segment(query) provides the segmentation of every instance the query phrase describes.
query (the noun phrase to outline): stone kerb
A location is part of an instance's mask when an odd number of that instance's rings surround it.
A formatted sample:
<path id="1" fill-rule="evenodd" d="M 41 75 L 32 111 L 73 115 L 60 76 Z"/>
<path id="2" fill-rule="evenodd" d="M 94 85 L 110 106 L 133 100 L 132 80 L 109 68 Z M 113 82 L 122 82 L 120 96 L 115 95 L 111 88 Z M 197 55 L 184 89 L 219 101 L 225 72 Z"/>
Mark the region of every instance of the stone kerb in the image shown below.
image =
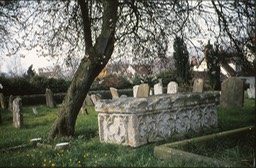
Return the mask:
<path id="1" fill-rule="evenodd" d="M 130 97 L 111 100 L 102 99 L 95 105 L 95 109 L 98 113 L 99 135 L 101 142 L 113 143 L 132 146 L 132 147 L 136 147 L 152 142 L 163 140 L 176 134 L 184 134 L 191 130 L 198 131 L 211 127 L 217 126 L 217 118 L 216 105 L 219 100 L 219 92 L 207 92 L 203 93 L 182 93 L 162 95 L 156 95 L 144 98 L 134 98 Z"/>

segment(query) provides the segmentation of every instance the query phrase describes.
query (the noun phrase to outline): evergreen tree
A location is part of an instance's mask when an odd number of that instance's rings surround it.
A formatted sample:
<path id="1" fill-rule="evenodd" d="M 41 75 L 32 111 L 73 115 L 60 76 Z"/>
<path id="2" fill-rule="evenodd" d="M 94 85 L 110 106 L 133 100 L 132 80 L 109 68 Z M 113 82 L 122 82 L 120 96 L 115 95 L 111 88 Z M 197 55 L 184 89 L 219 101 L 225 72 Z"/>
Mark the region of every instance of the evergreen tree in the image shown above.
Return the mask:
<path id="1" fill-rule="evenodd" d="M 220 90 L 220 71 L 219 54 L 219 47 L 217 44 L 215 50 L 212 44 L 211 45 L 209 40 L 208 43 L 205 47 L 205 54 L 207 63 L 208 73 L 210 85 L 213 88 L 211 89 Z"/>
<path id="2" fill-rule="evenodd" d="M 173 44 L 174 51 L 173 56 L 175 60 L 175 64 L 176 70 L 177 79 L 179 83 L 188 84 L 190 76 L 191 76 L 189 60 L 189 55 L 188 53 L 186 44 L 184 42 L 183 38 L 177 37 L 176 37 L 174 41 L 174 46 Z"/>
<path id="3" fill-rule="evenodd" d="M 31 78 L 36 75 L 35 74 L 35 73 L 33 69 L 33 65 L 30 65 L 27 71 L 27 75 L 30 79 Z"/>

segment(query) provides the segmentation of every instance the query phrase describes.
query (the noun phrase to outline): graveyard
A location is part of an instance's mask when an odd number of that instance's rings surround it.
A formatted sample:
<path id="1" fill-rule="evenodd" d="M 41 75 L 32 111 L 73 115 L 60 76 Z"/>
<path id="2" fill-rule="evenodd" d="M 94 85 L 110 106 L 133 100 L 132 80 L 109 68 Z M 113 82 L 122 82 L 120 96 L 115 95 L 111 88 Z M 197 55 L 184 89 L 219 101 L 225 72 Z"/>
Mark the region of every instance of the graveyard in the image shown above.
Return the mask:
<path id="1" fill-rule="evenodd" d="M 48 139 L 47 135 L 57 115 L 60 105 L 52 103 L 53 93 L 46 89 L 46 104 L 30 105 L 22 106 L 22 98 L 13 99 L 13 111 L 17 111 L 17 114 L 7 109 L 1 109 L 1 116 L 2 122 L 0 128 L 1 132 L 0 136 L 0 165 L 4 167 L 90 167 L 98 166 L 111 167 L 206 167 L 226 166 L 253 167 L 255 156 L 254 152 L 255 142 L 255 100 L 249 97 L 247 92 L 242 89 L 234 88 L 237 94 L 244 96 L 239 98 L 231 93 L 224 93 L 231 97 L 236 97 L 234 104 L 215 91 L 207 91 L 203 92 L 200 86 L 194 86 L 191 93 L 178 93 L 176 82 L 170 82 L 170 87 L 165 89 L 167 93 L 157 84 L 152 89 L 154 94 L 150 93 L 152 90 L 145 84 L 133 87 L 133 97 L 121 95 L 119 89 L 109 88 L 113 99 L 103 99 L 97 94 L 90 95 L 92 104 L 88 104 L 79 113 L 76 124 L 76 131 L 74 137 L 56 138 L 52 140 Z M 18 123 L 13 119 L 22 118 Z M 225 81 L 225 85 L 230 86 L 229 81 Z"/>

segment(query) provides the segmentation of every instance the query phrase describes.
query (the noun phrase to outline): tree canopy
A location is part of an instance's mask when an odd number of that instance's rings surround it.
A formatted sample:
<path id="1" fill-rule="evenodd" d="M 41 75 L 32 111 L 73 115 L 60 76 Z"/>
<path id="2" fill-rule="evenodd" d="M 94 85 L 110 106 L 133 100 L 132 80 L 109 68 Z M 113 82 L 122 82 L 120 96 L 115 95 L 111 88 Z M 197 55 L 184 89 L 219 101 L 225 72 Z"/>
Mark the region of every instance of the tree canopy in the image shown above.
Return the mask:
<path id="1" fill-rule="evenodd" d="M 171 48 L 173 40 L 177 35 L 182 37 L 189 48 L 189 52 L 199 53 L 203 53 L 203 43 L 209 40 L 218 42 L 221 46 L 227 50 L 235 50 L 242 55 L 243 51 L 243 46 L 247 43 L 253 44 L 253 40 L 255 37 L 255 1 L 251 0 L 247 1 L 193 1 L 185 0 L 179 1 L 149 0 L 120 0 L 118 3 L 118 18 L 116 26 L 115 41 L 115 49 L 114 54 L 115 58 L 129 59 L 132 55 L 134 61 L 141 61 L 145 59 L 152 59 L 160 53 L 165 54 Z M 65 60 L 66 67 L 72 66 L 72 59 L 76 58 L 80 59 L 84 56 L 84 52 L 86 47 L 83 37 L 85 32 L 82 26 L 84 21 L 81 16 L 79 1 L 39 1 L 1 1 L 0 6 L 1 15 L 0 26 L 0 36 L 2 37 L 0 41 L 1 49 L 1 56 L 17 54 L 20 49 L 25 48 L 31 51 L 34 47 L 38 52 L 38 56 L 42 56 L 59 57 Z M 87 40 L 91 38 L 93 45 L 101 29 L 103 7 L 101 0 L 87 0 L 89 17 L 90 35 L 86 36 Z M 245 68 L 249 64 L 244 58 Z"/>

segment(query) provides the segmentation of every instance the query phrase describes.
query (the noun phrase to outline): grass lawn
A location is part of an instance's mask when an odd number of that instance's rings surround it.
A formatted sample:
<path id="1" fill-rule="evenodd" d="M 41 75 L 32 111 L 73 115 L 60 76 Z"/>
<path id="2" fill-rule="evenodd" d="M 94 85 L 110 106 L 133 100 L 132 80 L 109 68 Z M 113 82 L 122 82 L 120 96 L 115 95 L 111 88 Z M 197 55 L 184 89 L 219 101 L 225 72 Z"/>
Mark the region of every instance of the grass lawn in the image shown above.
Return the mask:
<path id="1" fill-rule="evenodd" d="M 155 146 L 165 143 L 175 141 L 175 139 L 171 139 L 142 146 L 138 148 L 133 148 L 126 146 L 122 146 L 111 144 L 107 144 L 99 142 L 98 131 L 97 114 L 92 106 L 88 107 L 89 115 L 85 115 L 79 114 L 76 125 L 76 133 L 74 138 L 59 138 L 51 141 L 47 139 L 47 135 L 57 115 L 58 108 L 49 108 L 43 105 L 40 105 L 36 107 L 40 114 L 36 117 L 32 111 L 32 106 L 26 107 L 23 108 L 24 125 L 21 129 L 13 128 L 12 123 L 12 113 L 6 110 L 2 112 L 2 116 L 3 122 L 0 126 L 0 149 L 4 149 L 15 146 L 29 143 L 29 140 L 33 138 L 42 138 L 42 143 L 54 145 L 58 143 L 68 141 L 72 145 L 67 149 L 57 150 L 46 148 L 37 148 L 29 147 L 13 150 L 4 151 L 2 150 L 0 154 L 0 167 L 9 167 L 13 166 L 18 167 L 85 167 L 105 166 L 112 167 L 206 167 L 216 167 L 213 165 L 204 165 L 203 163 L 189 162 L 185 162 L 174 160 L 161 160 L 154 157 L 153 152 Z M 247 126 L 255 124 L 254 100 L 245 99 L 245 106 L 241 108 L 237 108 L 225 109 L 221 107 L 218 107 L 218 117 L 219 127 L 199 134 L 192 133 L 188 134 L 185 138 L 195 137 L 204 134 L 208 134 Z M 195 148 L 200 148 L 200 146 L 195 146 Z"/>

